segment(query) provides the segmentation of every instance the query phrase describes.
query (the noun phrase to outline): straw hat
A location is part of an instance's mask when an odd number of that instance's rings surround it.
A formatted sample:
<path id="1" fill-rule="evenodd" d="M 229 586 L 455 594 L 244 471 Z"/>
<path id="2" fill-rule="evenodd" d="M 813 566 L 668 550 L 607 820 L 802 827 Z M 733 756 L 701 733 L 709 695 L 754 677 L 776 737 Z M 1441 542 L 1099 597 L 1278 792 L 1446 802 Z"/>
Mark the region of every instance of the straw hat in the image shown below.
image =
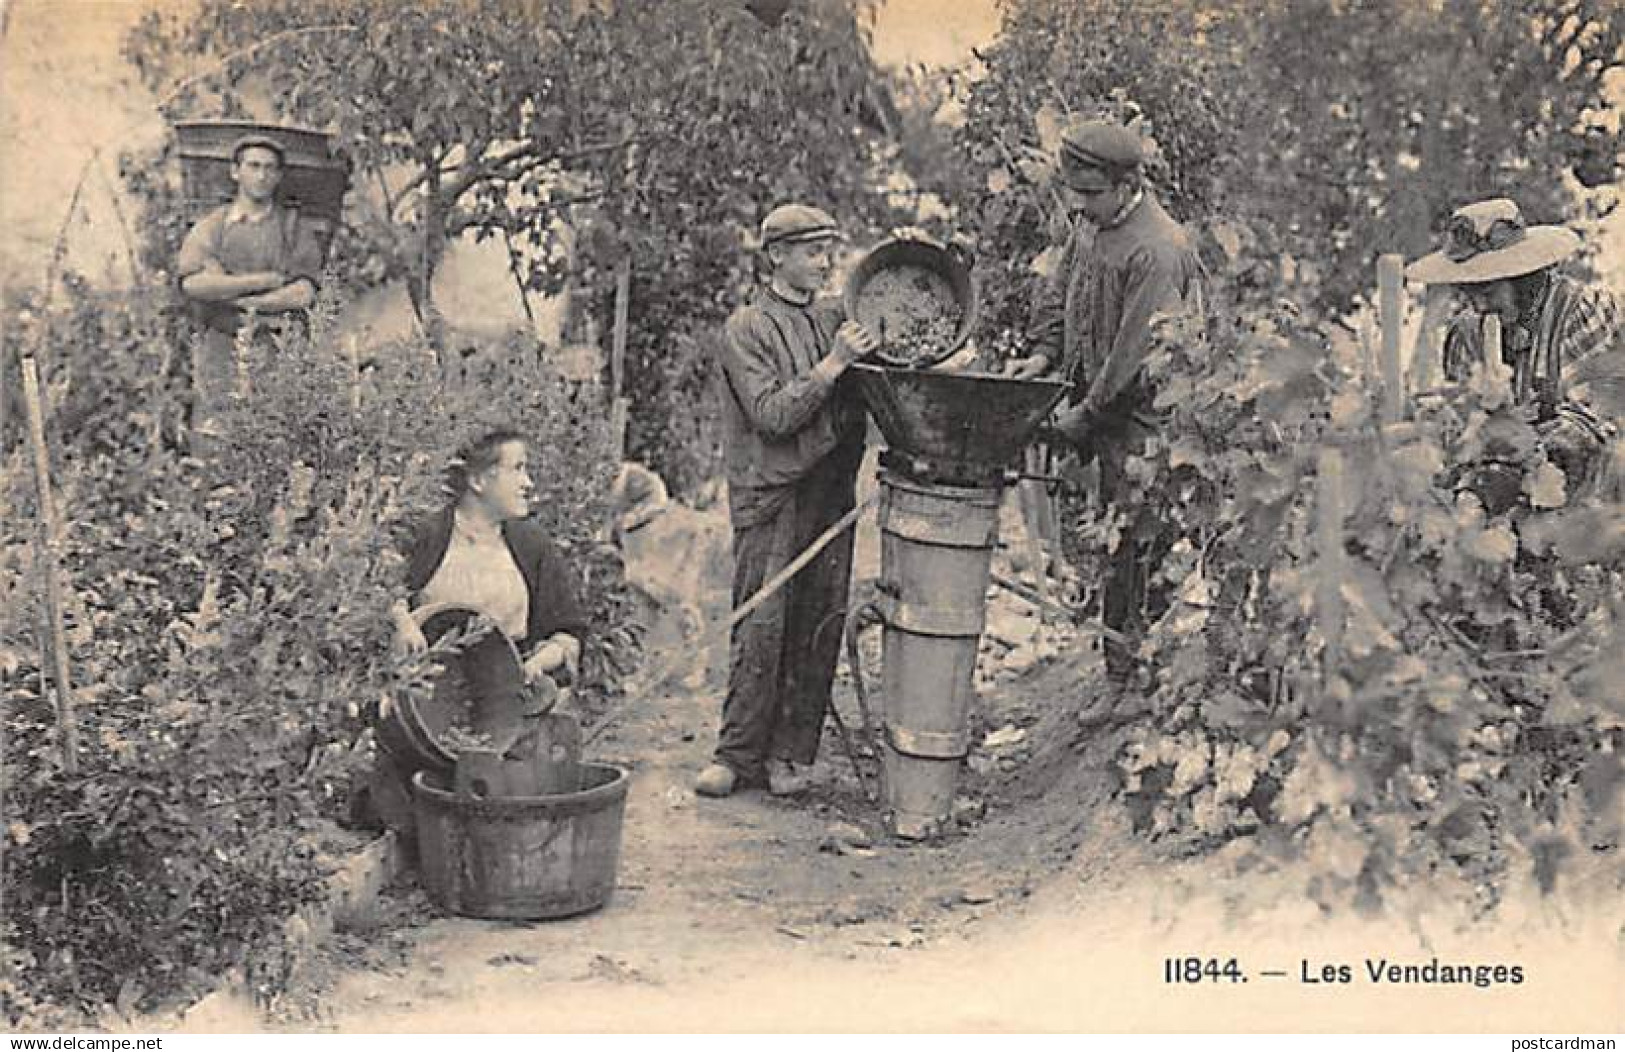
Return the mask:
<path id="1" fill-rule="evenodd" d="M 1406 272 L 1408 279 L 1426 284 L 1472 284 L 1522 276 L 1562 261 L 1580 249 L 1580 237 L 1565 227 L 1548 225 L 1527 226 L 1516 203 L 1504 197 L 1467 205 L 1454 212 L 1447 228 L 1444 248 L 1410 264 Z"/>

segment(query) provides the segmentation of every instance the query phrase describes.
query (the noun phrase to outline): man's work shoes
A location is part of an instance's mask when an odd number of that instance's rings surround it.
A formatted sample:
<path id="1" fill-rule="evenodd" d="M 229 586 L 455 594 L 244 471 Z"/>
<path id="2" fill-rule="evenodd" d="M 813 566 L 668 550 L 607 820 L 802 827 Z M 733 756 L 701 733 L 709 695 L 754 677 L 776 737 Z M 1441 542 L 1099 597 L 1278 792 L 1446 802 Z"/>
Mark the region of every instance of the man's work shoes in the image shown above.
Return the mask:
<path id="1" fill-rule="evenodd" d="M 775 796 L 790 796 L 805 792 L 811 785 L 810 779 L 791 762 L 780 760 L 772 760 L 767 763 L 768 785 L 769 792 Z"/>
<path id="2" fill-rule="evenodd" d="M 712 763 L 702 770 L 695 780 L 694 790 L 698 795 L 717 798 L 729 796 L 735 790 L 738 779 L 736 773 L 726 765 L 718 763 Z"/>

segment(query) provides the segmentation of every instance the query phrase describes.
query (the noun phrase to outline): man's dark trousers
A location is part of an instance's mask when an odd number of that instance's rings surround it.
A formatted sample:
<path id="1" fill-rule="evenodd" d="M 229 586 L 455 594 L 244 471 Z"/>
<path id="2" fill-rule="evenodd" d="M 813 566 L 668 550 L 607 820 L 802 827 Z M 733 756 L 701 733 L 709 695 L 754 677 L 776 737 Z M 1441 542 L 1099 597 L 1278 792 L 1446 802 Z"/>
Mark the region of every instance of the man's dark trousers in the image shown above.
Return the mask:
<path id="1" fill-rule="evenodd" d="M 1101 623 L 1122 637 L 1103 641 L 1107 675 L 1115 683 L 1131 680 L 1138 663 L 1137 650 L 1149 624 L 1167 612 L 1169 589 L 1154 580 L 1177 535 L 1161 515 L 1137 500 L 1127 476 L 1127 459 L 1143 450 L 1146 439 L 1156 432 L 1150 424 L 1149 398 L 1134 391 L 1104 412 L 1089 441 L 1099 456 L 1101 505 L 1127 515 L 1127 527 L 1110 557 L 1101 589 Z"/>
<path id="2" fill-rule="evenodd" d="M 854 532 L 848 528 L 758 609 L 733 629 L 728 693 L 715 758 L 747 782 L 762 780 L 769 758 L 810 765 L 816 757 L 842 638 L 851 572 Z M 733 604 L 736 609 L 854 506 L 855 462 L 843 449 L 825 458 L 806 476 L 786 488 L 782 504 L 763 522 L 735 527 Z"/>

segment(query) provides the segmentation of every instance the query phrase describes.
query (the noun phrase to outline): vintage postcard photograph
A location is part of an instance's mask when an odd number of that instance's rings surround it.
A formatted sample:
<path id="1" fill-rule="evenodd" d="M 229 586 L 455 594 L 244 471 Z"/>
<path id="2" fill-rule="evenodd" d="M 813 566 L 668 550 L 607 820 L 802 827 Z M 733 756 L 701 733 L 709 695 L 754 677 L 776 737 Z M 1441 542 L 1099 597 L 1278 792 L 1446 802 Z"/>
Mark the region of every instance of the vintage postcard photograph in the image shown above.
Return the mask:
<path id="1" fill-rule="evenodd" d="M 13 0 L 0 7 L 0 859 L 0 1026 L 14 1033 L 188 1040 L 187 1035 L 752 1034 L 1458 1035 L 1513 1048 L 1613 1048 L 1625 1013 L 1625 4 L 1592 0 Z"/>

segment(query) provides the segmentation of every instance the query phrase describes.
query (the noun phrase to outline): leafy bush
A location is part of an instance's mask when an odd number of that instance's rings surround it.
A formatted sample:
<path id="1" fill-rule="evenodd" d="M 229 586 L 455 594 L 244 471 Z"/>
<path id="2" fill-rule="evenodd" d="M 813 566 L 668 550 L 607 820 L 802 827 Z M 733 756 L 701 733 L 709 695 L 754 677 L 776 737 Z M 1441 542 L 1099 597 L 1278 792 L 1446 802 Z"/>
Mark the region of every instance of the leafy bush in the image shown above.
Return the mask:
<path id="1" fill-rule="evenodd" d="M 331 819 L 343 813 L 368 716 L 383 693 L 410 688 L 388 654 L 388 605 L 402 591 L 395 535 L 405 522 L 440 503 L 439 474 L 452 451 L 474 433 L 502 421 L 530 435 L 540 466 L 536 507 L 575 570 L 594 622 L 583 686 L 590 712 L 616 693 L 629 646 L 617 555 L 595 541 L 612 472 L 605 419 L 524 347 L 476 349 L 447 369 L 419 343 L 391 347 L 362 377 L 319 319 L 313 340 L 291 339 L 254 358 L 252 399 L 226 415 L 226 434 L 206 463 L 180 454 L 164 437 L 173 403 L 138 397 L 163 385 L 153 364 L 176 356 L 168 324 L 148 289 L 121 303 L 75 302 L 58 332 L 98 339 L 57 345 L 49 383 L 75 428 L 56 436 L 58 498 L 80 737 L 78 774 L 64 772 L 51 702 L 37 666 L 43 613 L 33 580 L 32 489 L 19 446 L 7 451 L 5 499 L 22 513 L 9 521 L 0 551 L 11 587 L 0 620 L 6 687 L 7 846 L 4 862 L 8 1014 L 28 1008 L 16 993 L 57 1005 L 152 1004 L 197 991 L 233 967 L 243 968 L 261 996 L 275 996 L 287 965 L 277 940 L 288 910 L 319 895 L 332 864 Z"/>
<path id="2" fill-rule="evenodd" d="M 1343 331 L 1311 327 L 1289 309 L 1238 308 L 1234 285 L 1221 281 L 1207 337 L 1171 324 L 1160 333 L 1149 363 L 1165 424 L 1145 454 L 1129 462 L 1135 490 L 1122 507 L 1144 507 L 1179 538 L 1157 572 L 1173 601 L 1141 646 L 1156 675 L 1144 686 L 1156 713 L 1118 756 L 1125 794 L 1140 828 L 1156 838 L 1194 850 L 1252 834 L 1265 852 L 1307 853 L 1316 897 L 1325 905 L 1374 904 L 1415 878 L 1461 877 L 1486 907 L 1520 873 L 1550 889 L 1562 870 L 1556 863 L 1618 842 L 1623 708 L 1617 691 L 1625 562 L 1618 507 L 1568 502 L 1561 470 L 1545 458 L 1526 409 L 1507 404 L 1507 378 L 1486 369 L 1462 389 L 1420 399 L 1409 419 L 1384 426 L 1373 413 L 1359 345 Z M 1511 466 L 1513 500 L 1498 515 L 1487 512 L 1474 468 L 1492 458 Z M 1124 540 L 1125 514 L 1117 509 L 1085 535 L 1084 556 L 1098 558 Z"/>

